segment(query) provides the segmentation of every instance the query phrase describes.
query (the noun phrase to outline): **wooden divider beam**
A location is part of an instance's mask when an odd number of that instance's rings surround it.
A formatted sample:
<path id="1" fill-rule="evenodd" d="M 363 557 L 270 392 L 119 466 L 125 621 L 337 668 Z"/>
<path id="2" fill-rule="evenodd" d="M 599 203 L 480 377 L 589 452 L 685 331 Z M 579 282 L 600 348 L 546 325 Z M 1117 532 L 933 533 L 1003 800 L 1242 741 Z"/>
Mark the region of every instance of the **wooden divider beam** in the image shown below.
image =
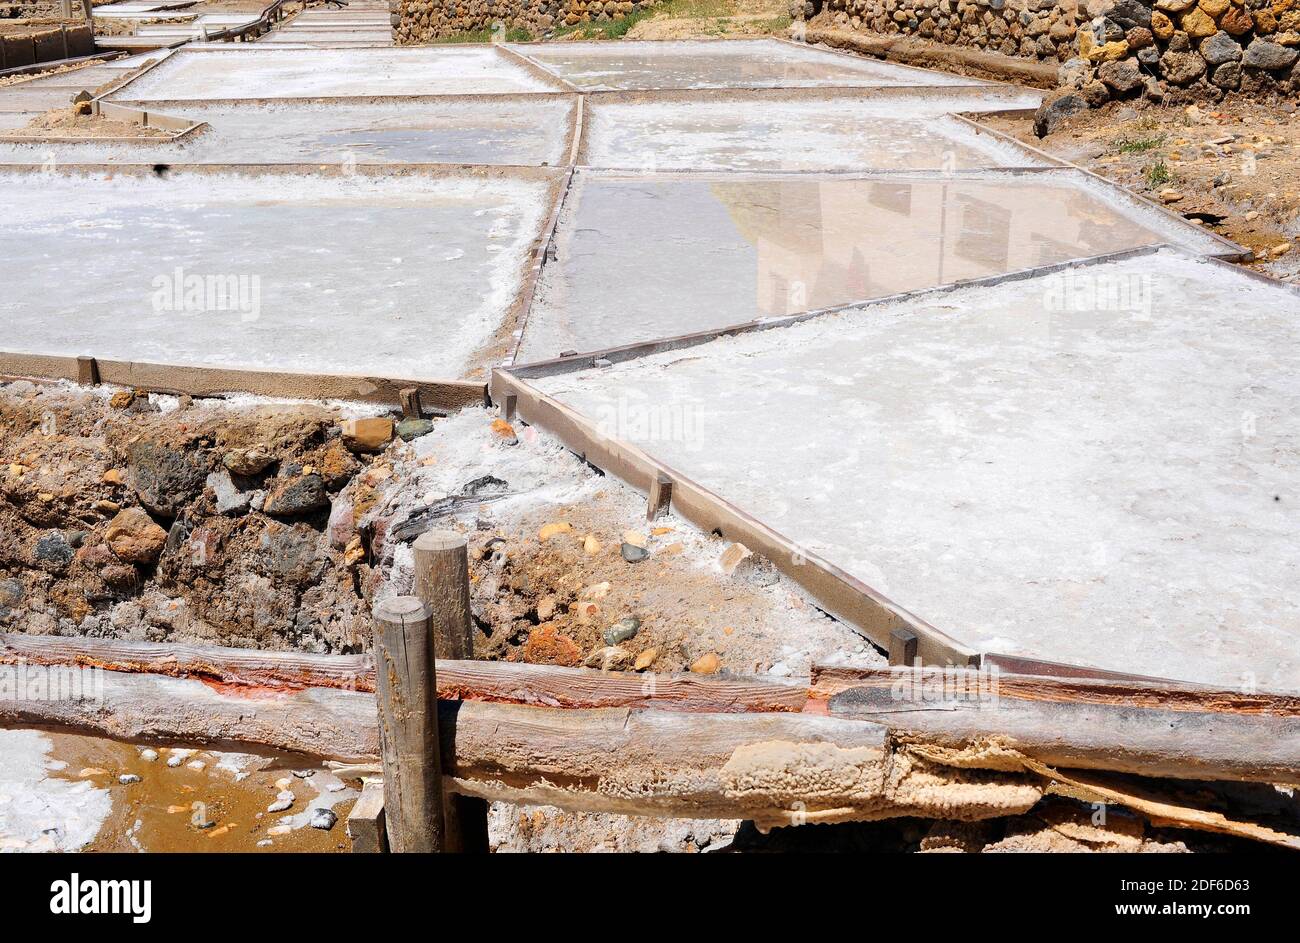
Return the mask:
<path id="1" fill-rule="evenodd" d="M 662 473 L 657 473 L 651 480 L 648 497 L 647 512 L 647 521 L 652 522 L 669 511 L 671 504 L 673 484 L 671 478 Z"/>
<path id="2" fill-rule="evenodd" d="M 401 390 L 399 395 L 404 418 L 423 418 L 423 408 L 419 389 L 415 387 L 409 387 Z"/>
<path id="3" fill-rule="evenodd" d="M 911 666 L 917 658 L 918 644 L 918 636 L 908 628 L 897 628 L 891 631 L 888 649 L 889 665 L 894 666 Z"/>
<path id="4" fill-rule="evenodd" d="M 100 379 L 97 361 L 94 357 L 80 355 L 77 359 L 78 369 L 77 383 L 84 386 L 95 386 L 100 383 Z"/>

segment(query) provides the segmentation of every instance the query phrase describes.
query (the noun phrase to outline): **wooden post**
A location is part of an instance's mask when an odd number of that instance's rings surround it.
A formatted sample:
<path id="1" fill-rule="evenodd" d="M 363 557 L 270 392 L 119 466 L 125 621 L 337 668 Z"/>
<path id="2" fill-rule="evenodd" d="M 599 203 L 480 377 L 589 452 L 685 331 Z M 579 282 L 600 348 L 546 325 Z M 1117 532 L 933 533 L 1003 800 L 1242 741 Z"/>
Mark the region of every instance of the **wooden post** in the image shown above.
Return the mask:
<path id="1" fill-rule="evenodd" d="M 471 659 L 473 655 L 472 619 L 470 605 L 467 541 L 462 535 L 446 531 L 428 531 L 419 536 L 414 543 L 415 569 L 414 595 L 430 609 L 437 658 Z"/>
<path id="2" fill-rule="evenodd" d="M 382 783 L 368 781 L 363 785 L 362 794 L 353 807 L 346 822 L 347 833 L 351 839 L 353 853 L 382 853 L 388 851 L 384 815 L 384 788 Z"/>
<path id="3" fill-rule="evenodd" d="M 418 599 L 405 595 L 380 604 L 374 609 L 374 657 L 376 668 L 376 687 L 384 773 L 384 805 L 390 848 L 395 853 L 443 852 L 445 839 L 435 663 L 429 609 Z"/>
<path id="4" fill-rule="evenodd" d="M 672 480 L 662 473 L 657 473 L 651 483 L 649 493 L 647 511 L 647 521 L 653 522 L 662 514 L 666 513 L 670 508 L 672 492 Z"/>
<path id="5" fill-rule="evenodd" d="M 404 418 L 424 418 L 420 392 L 417 387 L 409 387 L 401 390 L 399 394 Z"/>
<path id="6" fill-rule="evenodd" d="M 78 356 L 78 384 L 85 386 L 94 386 L 99 385 L 100 379 L 97 361 L 94 357 L 86 356 Z"/>
<path id="7" fill-rule="evenodd" d="M 892 630 L 889 641 L 888 657 L 890 666 L 901 666 L 912 667 L 917 656 L 918 640 L 916 634 L 905 628 L 901 628 Z"/>
<path id="8" fill-rule="evenodd" d="M 415 594 L 432 614 L 431 630 L 438 659 L 468 660 L 473 658 L 473 622 L 471 614 L 467 543 L 465 538 L 453 532 L 428 531 L 418 537 L 414 544 L 415 568 Z M 451 796 L 446 803 L 447 850 L 485 854 L 488 850 L 487 802 L 473 797 Z"/>

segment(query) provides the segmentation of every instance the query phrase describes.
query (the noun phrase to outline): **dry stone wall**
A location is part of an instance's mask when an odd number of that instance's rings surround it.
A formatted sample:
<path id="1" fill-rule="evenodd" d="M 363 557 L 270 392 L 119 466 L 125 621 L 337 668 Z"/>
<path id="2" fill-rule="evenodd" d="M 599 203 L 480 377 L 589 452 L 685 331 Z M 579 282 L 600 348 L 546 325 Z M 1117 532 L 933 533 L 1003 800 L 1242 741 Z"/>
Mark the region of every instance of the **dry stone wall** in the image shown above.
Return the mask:
<path id="1" fill-rule="evenodd" d="M 37 0 L 37 2 L 13 3 L 0 3 L 0 21 L 7 20 L 52 19 L 61 17 L 63 8 L 60 0 Z M 79 1 L 74 6 L 74 11 L 80 11 L 80 5 Z"/>
<path id="2" fill-rule="evenodd" d="M 1060 84 L 1079 91 L 1094 106 L 1112 98 L 1144 96 L 1154 100 L 1220 99 L 1228 92 L 1297 94 L 1300 90 L 1300 0 L 1094 0 L 1086 3 L 1073 0 L 794 0 L 791 12 L 818 27 L 849 29 L 885 35 L 898 34 L 1028 59 L 1060 62 Z"/>
<path id="3" fill-rule="evenodd" d="M 422 44 L 453 35 L 493 30 L 503 32 L 525 30 L 533 37 L 538 37 L 550 30 L 623 17 L 655 5 L 659 0 L 390 0 L 390 14 L 395 40 L 400 45 Z"/>

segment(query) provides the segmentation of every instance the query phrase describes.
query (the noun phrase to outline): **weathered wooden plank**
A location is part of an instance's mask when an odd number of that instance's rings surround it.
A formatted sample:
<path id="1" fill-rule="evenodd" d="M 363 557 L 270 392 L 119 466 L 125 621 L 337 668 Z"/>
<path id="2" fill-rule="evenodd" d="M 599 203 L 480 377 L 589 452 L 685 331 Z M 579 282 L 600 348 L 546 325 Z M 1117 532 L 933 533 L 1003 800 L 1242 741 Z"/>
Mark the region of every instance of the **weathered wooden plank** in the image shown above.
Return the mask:
<path id="1" fill-rule="evenodd" d="M 158 643 L 74 637 L 33 636 L 11 632 L 0 636 L 0 664 L 66 665 L 101 668 L 115 672 L 160 674 L 181 678 L 199 678 L 227 685 L 287 689 L 314 687 L 374 692 L 374 663 L 369 655 L 322 656 L 295 652 L 272 652 L 181 643 Z"/>
<path id="2" fill-rule="evenodd" d="M 1293 828 L 1286 832 L 1215 810 L 1203 810 L 1180 803 L 1140 782 L 1131 782 L 1117 775 L 1072 771 L 1062 772 L 1031 761 L 1026 765 L 1053 783 L 1048 792 L 1091 803 L 1112 803 L 1125 806 L 1145 816 L 1154 826 L 1194 829 L 1267 843 L 1300 851 L 1300 832 Z"/>
<path id="3" fill-rule="evenodd" d="M 949 782 L 921 760 L 897 755 L 881 725 L 803 714 L 691 714 L 619 708 L 563 710 L 479 702 L 441 702 L 438 717 L 445 788 L 462 795 L 527 804 L 551 804 L 567 810 L 681 817 L 748 818 L 765 825 L 916 815 L 972 818 L 1019 813 L 1034 805 L 1042 791 L 1036 780 L 959 771 Z M 0 726 L 74 731 L 141 743 L 195 745 L 242 750 L 298 752 L 358 763 L 380 753 L 375 695 L 324 689 L 288 693 L 235 689 L 162 676 L 73 669 L 99 678 L 96 694 L 82 698 L 19 697 L 0 699 Z M 391 825 L 392 806 L 385 800 L 386 817 Z"/>
<path id="4" fill-rule="evenodd" d="M 673 485 L 671 478 L 659 472 L 651 481 L 649 489 L 647 505 L 647 521 L 652 522 L 662 515 L 668 513 L 671 507 Z"/>
<path id="5" fill-rule="evenodd" d="M 675 713 L 824 713 L 866 719 L 952 750 L 996 739 L 1007 748 L 1050 764 L 1192 778 L 1292 782 L 1300 777 L 1300 699 L 1295 695 L 1217 691 L 1191 685 L 1109 679 L 1026 677 L 997 673 L 995 701 L 894 692 L 894 686 L 908 680 L 909 672 L 817 667 L 811 685 L 742 679 L 644 675 L 487 662 L 438 662 L 439 698 L 575 709 L 607 707 L 646 708 Z M 373 672 L 367 656 L 318 656 L 144 643 L 0 635 L 0 663 L 97 666 L 204 679 L 213 688 L 251 698 L 267 695 L 306 697 L 308 684 L 320 679 L 339 693 L 373 690 Z M 942 684 L 940 669 L 926 669 L 921 678 Z M 962 682 L 969 692 L 978 678 Z M 856 688 L 853 697 L 836 697 Z"/>
<path id="6" fill-rule="evenodd" d="M 825 700 L 829 715 L 875 721 L 926 743 L 927 756 L 945 755 L 947 762 L 1015 769 L 1017 754 L 1057 767 L 1109 770 L 1158 777 L 1300 784 L 1300 696 L 1213 690 L 1197 686 L 1122 680 L 1015 676 L 986 671 L 881 669 L 864 671 L 818 668 L 813 677 L 813 696 Z"/>
<path id="7" fill-rule="evenodd" d="M 454 411 L 467 406 L 483 405 L 486 401 L 486 383 L 460 380 L 422 381 L 328 374 L 302 374 L 191 365 L 175 365 L 96 359 L 98 382 L 147 391 L 208 397 L 234 392 L 299 399 L 336 399 L 399 404 L 401 389 L 418 388 L 424 405 L 442 411 Z M 83 372 L 81 358 L 0 352 L 0 377 L 67 380 L 79 382 Z"/>
<path id="8" fill-rule="evenodd" d="M 66 669 L 79 675 L 71 690 L 86 692 L 83 696 L 51 696 L 30 690 L 18 668 L 0 667 L 0 678 L 16 681 L 0 700 L 0 727 L 62 730 L 136 743 L 205 747 L 246 752 L 288 752 L 344 761 L 364 761 L 379 757 L 380 747 L 374 695 L 323 688 L 290 691 L 237 687 L 150 674 L 131 674 L 84 668 Z"/>
<path id="9" fill-rule="evenodd" d="M 351 840 L 353 853 L 383 853 L 388 851 L 384 809 L 383 783 L 374 781 L 363 784 L 361 797 L 357 800 L 349 814 L 346 824 L 347 832 Z"/>
<path id="10" fill-rule="evenodd" d="M 708 678 L 690 674 L 629 674 L 525 664 L 439 659 L 436 667 L 440 699 L 484 700 L 566 708 L 601 707 L 653 707 L 660 710 L 714 712 L 802 711 L 807 701 L 806 685 L 739 678 Z M 373 662 L 369 655 L 327 656 L 288 652 L 268 652 L 200 645 L 0 634 L 0 664 L 82 665 L 124 672 L 143 672 L 205 679 L 230 685 L 272 688 L 322 687 L 371 692 L 375 689 Z"/>

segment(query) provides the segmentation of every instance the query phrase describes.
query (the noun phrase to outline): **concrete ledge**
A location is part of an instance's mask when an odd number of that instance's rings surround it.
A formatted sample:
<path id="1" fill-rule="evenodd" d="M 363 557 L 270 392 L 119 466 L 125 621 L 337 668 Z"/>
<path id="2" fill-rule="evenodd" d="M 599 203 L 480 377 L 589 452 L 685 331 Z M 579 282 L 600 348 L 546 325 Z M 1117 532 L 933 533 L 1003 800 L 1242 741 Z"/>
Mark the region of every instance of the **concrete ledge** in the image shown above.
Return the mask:
<path id="1" fill-rule="evenodd" d="M 824 43 L 829 46 L 908 65 L 1043 88 L 1056 88 L 1059 63 L 1039 63 L 981 50 L 901 37 L 863 33 L 851 30 L 808 28 L 804 34 L 808 44 Z"/>

